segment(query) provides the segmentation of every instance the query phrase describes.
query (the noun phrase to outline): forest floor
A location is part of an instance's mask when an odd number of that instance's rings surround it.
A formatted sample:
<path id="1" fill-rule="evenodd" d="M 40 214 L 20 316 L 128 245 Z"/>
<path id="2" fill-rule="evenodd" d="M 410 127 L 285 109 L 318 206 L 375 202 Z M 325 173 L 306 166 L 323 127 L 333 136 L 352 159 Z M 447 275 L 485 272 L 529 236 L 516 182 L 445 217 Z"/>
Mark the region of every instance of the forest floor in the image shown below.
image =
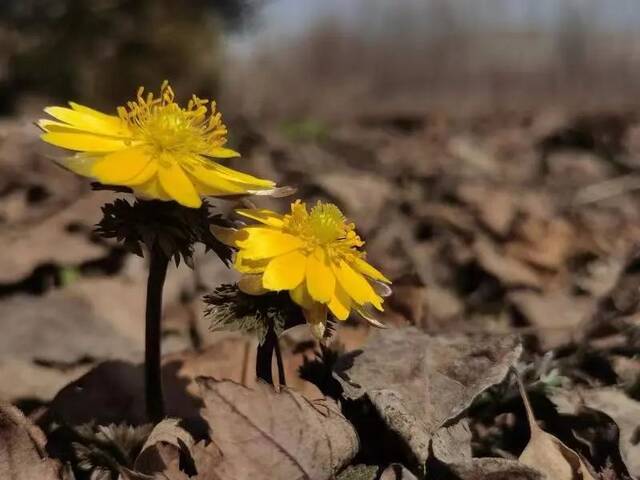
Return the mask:
<path id="1" fill-rule="evenodd" d="M 163 337 L 167 407 L 171 418 L 205 420 L 205 426 L 179 427 L 175 421 L 145 428 L 141 362 L 144 342 L 145 261 L 92 233 L 102 205 L 114 195 L 90 190 L 88 183 L 55 166 L 40 143 L 31 119 L 0 119 L 0 398 L 0 469 L 12 479 L 39 478 L 5 462 L 2 447 L 23 459 L 41 458 L 42 478 L 132 478 L 205 479 L 230 478 L 391 479 L 395 478 L 534 479 L 543 472 L 558 479 L 624 479 L 640 475 L 640 119 L 633 113 L 593 113 L 582 115 L 548 112 L 476 115 L 461 118 L 408 112 L 372 114 L 336 124 L 310 119 L 267 126 L 244 120 L 231 124 L 231 144 L 244 154 L 233 166 L 299 187 L 295 198 L 332 200 L 354 221 L 367 244 L 368 258 L 395 282 L 382 319 L 391 328 L 378 331 L 354 320 L 339 325 L 335 341 L 321 354 L 306 327 L 297 327 L 280 338 L 290 392 L 277 394 L 254 380 L 256 339 L 233 332 L 212 332 L 201 297 L 237 277 L 214 257 L 199 251 L 193 268 L 171 266 L 166 286 Z M 539 425 L 557 440 L 548 438 L 528 420 L 513 369 L 519 372 Z M 287 199 L 260 200 L 258 204 L 283 211 Z M 215 201 L 221 212 L 232 212 L 233 202 Z M 213 443 L 202 442 L 210 431 Z"/>

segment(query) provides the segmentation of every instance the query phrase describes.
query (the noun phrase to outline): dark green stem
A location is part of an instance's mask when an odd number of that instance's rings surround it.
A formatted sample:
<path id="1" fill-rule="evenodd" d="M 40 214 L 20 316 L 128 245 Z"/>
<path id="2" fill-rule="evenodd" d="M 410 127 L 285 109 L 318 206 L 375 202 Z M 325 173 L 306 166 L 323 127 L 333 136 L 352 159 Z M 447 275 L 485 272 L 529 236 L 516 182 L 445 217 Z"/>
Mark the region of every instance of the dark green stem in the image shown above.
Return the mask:
<path id="1" fill-rule="evenodd" d="M 286 385 L 285 371 L 284 370 L 283 361 L 280 347 L 278 338 L 276 338 L 274 353 L 275 352 L 276 361 L 278 370 L 279 380 L 279 384 L 281 387 Z"/>
<path id="2" fill-rule="evenodd" d="M 277 363 L 279 384 L 283 387 L 286 383 L 282 358 L 277 336 L 272 324 L 268 329 L 263 343 L 258 345 L 256 364 L 256 374 L 258 378 L 263 380 L 268 383 L 273 385 L 272 359 L 275 353 Z"/>
<path id="3" fill-rule="evenodd" d="M 159 247 L 155 246 L 150 250 L 150 261 L 147 288 L 146 312 L 145 347 L 145 394 L 146 408 L 148 419 L 155 424 L 161 421 L 165 416 L 161 371 L 161 329 L 162 307 L 162 296 L 169 260 Z"/>

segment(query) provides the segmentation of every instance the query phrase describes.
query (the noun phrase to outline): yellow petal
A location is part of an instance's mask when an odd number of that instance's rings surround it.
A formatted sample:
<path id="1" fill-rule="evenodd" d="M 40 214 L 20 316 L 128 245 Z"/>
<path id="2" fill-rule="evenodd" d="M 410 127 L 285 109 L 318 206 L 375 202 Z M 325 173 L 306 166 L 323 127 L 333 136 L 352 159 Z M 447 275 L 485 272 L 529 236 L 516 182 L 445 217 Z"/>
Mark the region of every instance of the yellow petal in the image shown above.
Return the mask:
<path id="1" fill-rule="evenodd" d="M 158 171 L 158 164 L 154 161 L 150 161 L 142 171 L 137 175 L 131 179 L 126 181 L 125 185 L 134 187 L 140 185 L 144 184 L 150 180 L 151 178 L 155 177 Z"/>
<path id="2" fill-rule="evenodd" d="M 234 195 L 240 195 L 248 192 L 239 193 L 235 192 L 231 193 L 229 191 L 216 188 L 214 188 L 200 181 L 193 175 L 192 175 L 187 171 L 188 175 L 196 189 L 202 196 L 206 196 L 223 197 Z"/>
<path id="3" fill-rule="evenodd" d="M 333 270 L 340 284 L 348 294 L 357 304 L 362 305 L 366 303 L 370 303 L 380 310 L 382 310 L 382 299 L 378 296 L 365 278 L 359 273 L 354 270 L 343 260 L 337 265 L 333 265 Z"/>
<path id="4" fill-rule="evenodd" d="M 144 199 L 155 199 L 164 201 L 168 201 L 172 199 L 164 190 L 160 184 L 158 176 L 153 176 L 150 180 L 143 184 L 135 186 L 134 190 L 137 196 Z"/>
<path id="5" fill-rule="evenodd" d="M 95 162 L 103 158 L 104 154 L 77 153 L 69 157 L 57 161 L 59 164 L 77 174 L 88 177 L 92 177 L 92 170 Z"/>
<path id="6" fill-rule="evenodd" d="M 118 151 L 103 156 L 93 164 L 91 171 L 92 176 L 103 184 L 122 185 L 135 178 L 143 172 L 147 166 L 152 161 L 141 147 L 136 147 Z"/>
<path id="7" fill-rule="evenodd" d="M 312 298 L 317 301 L 323 303 L 329 302 L 333 296 L 335 288 L 336 280 L 328 261 L 324 249 L 318 247 L 308 258 L 307 263 L 306 276 L 307 288 Z"/>
<path id="8" fill-rule="evenodd" d="M 72 133 L 48 132 L 41 135 L 41 139 L 46 142 L 59 147 L 77 151 L 96 152 L 113 152 L 128 147 L 125 141 L 105 137 L 88 133 Z"/>
<path id="9" fill-rule="evenodd" d="M 246 188 L 231 181 L 217 173 L 213 167 L 208 168 L 201 165 L 199 161 L 196 163 L 185 163 L 184 167 L 190 176 L 202 184 L 209 189 L 214 192 L 212 195 L 235 195 L 248 193 Z"/>
<path id="10" fill-rule="evenodd" d="M 294 289 L 303 281 L 304 277 L 307 259 L 302 253 L 296 251 L 276 257 L 270 261 L 265 270 L 263 278 L 263 286 L 268 289 L 273 291 L 290 290 Z"/>
<path id="11" fill-rule="evenodd" d="M 238 283 L 238 288 L 243 292 L 249 295 L 262 295 L 270 291 L 263 287 L 262 280 L 262 275 L 250 274 L 242 276 Z"/>
<path id="12" fill-rule="evenodd" d="M 218 147 L 213 147 L 206 152 L 206 155 L 216 158 L 228 158 L 241 157 L 240 153 L 228 148 Z"/>
<path id="13" fill-rule="evenodd" d="M 328 307 L 335 317 L 341 320 L 345 320 L 349 317 L 351 305 L 352 303 L 351 299 L 345 290 L 337 283 L 334 293 L 329 303 L 328 302 Z"/>
<path id="14" fill-rule="evenodd" d="M 387 283 L 393 283 L 379 271 L 364 260 L 356 257 L 353 263 L 353 267 L 359 272 L 375 280 L 381 281 Z"/>
<path id="15" fill-rule="evenodd" d="M 277 213 L 266 209 L 236 209 L 235 212 L 240 215 L 257 221 L 267 225 L 272 226 L 278 228 L 282 227 L 283 223 L 283 215 Z"/>
<path id="16" fill-rule="evenodd" d="M 71 125 L 54 120 L 46 119 L 41 119 L 37 121 L 37 125 L 45 132 L 70 133 L 89 133 L 110 138 L 120 139 L 120 137 L 116 137 L 112 135 L 107 135 L 100 133 L 94 132 L 87 129 L 80 128 L 72 126 Z"/>
<path id="17" fill-rule="evenodd" d="M 84 129 L 78 128 L 52 120 L 42 119 L 37 122 L 38 126 L 46 133 L 78 134 L 83 135 L 88 134 L 109 140 L 123 141 L 124 140 L 129 141 L 129 139 L 122 136 L 117 136 L 105 133 L 101 133 Z"/>
<path id="18" fill-rule="evenodd" d="M 243 250 L 245 258 L 255 260 L 274 257 L 299 249 L 304 246 L 304 242 L 300 239 L 292 235 L 267 227 L 244 227 L 240 232 L 245 237 L 236 239 L 236 246 Z"/>
<path id="19" fill-rule="evenodd" d="M 68 102 L 71 108 L 76 111 L 95 116 L 96 117 L 107 120 L 112 119 L 119 120 L 119 117 L 101 112 L 92 108 L 73 102 Z"/>
<path id="20" fill-rule="evenodd" d="M 159 168 L 158 175 L 163 190 L 173 199 L 182 205 L 191 208 L 198 208 L 202 205 L 202 201 L 192 182 L 180 166 L 175 162 L 166 167 L 163 166 Z"/>
<path id="21" fill-rule="evenodd" d="M 64 122 L 72 127 L 88 132 L 119 137 L 131 137 L 130 132 L 124 123 L 117 116 L 109 116 L 104 114 L 98 115 L 89 111 L 80 111 L 63 107 L 52 106 L 44 109 L 45 112 L 58 120 Z"/>
<path id="22" fill-rule="evenodd" d="M 236 254 L 234 262 L 234 266 L 238 272 L 247 274 L 251 274 L 262 273 L 264 272 L 270 260 L 271 259 L 253 260 L 245 258 L 243 251 L 240 251 Z"/>
<path id="23" fill-rule="evenodd" d="M 315 303 L 309 294 L 307 290 L 305 282 L 301 282 L 297 287 L 289 292 L 290 296 L 293 301 L 304 309 L 308 309 L 312 308 Z"/>
<path id="24" fill-rule="evenodd" d="M 250 186 L 256 189 L 263 188 L 271 188 L 275 186 L 275 182 L 266 179 L 262 179 L 243 172 L 238 171 L 222 165 L 216 162 L 208 162 L 204 165 L 214 170 L 219 175 L 231 181 L 247 186 L 247 188 Z"/>

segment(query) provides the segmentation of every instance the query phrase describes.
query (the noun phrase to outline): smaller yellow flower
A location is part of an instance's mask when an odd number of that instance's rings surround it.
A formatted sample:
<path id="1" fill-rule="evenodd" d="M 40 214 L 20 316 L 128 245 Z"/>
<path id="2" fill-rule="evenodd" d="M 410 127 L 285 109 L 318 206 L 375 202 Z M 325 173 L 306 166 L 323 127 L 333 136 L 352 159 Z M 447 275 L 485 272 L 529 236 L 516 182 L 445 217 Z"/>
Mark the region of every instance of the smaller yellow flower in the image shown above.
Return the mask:
<path id="1" fill-rule="evenodd" d="M 260 294 L 269 291 L 289 291 L 291 298 L 302 308 L 306 318 L 316 336 L 323 337 L 328 311 L 340 320 L 346 320 L 353 309 L 374 324 L 381 326 L 368 311 L 370 305 L 382 312 L 383 297 L 375 290 L 388 291 L 389 280 L 365 260 L 364 243 L 356 233 L 354 224 L 350 223 L 334 204 L 318 202 L 309 212 L 305 204 L 298 200 L 291 205 L 291 213 L 283 215 L 264 209 L 240 209 L 235 212 L 258 223 L 233 232 L 216 230 L 216 235 L 238 249 L 234 263 L 235 268 L 243 274 L 238 286 L 247 293 Z"/>
<path id="2" fill-rule="evenodd" d="M 213 158 L 239 157 L 238 153 L 225 147 L 227 130 L 214 103 L 193 96 L 184 109 L 174 101 L 174 94 L 168 82 L 163 82 L 159 98 L 150 93 L 144 95 L 144 89 L 140 87 L 136 99 L 117 109 L 117 115 L 110 115 L 70 102 L 70 108 L 53 106 L 44 110 L 56 120 L 44 119 L 37 123 L 44 132 L 41 138 L 48 143 L 77 153 L 62 161 L 63 166 L 80 175 L 90 177 L 104 184 L 130 187 L 139 197 L 163 200 L 174 200 L 187 207 L 200 208 L 202 196 L 224 196 L 263 192 L 273 189 L 274 182 L 236 171 L 217 163 Z"/>

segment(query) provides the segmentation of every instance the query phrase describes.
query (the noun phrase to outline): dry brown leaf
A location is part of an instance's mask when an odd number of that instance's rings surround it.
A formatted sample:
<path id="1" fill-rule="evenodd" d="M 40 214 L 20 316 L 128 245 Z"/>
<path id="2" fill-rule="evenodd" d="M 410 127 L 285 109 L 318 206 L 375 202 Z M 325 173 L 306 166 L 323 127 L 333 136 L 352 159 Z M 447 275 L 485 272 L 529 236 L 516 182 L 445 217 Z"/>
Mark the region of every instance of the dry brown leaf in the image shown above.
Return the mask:
<path id="1" fill-rule="evenodd" d="M 543 476 L 540 472 L 514 460 L 509 460 L 498 458 L 475 458 L 470 461 L 448 465 L 448 471 L 455 475 L 455 478 L 461 480 L 542 480 Z"/>
<path id="2" fill-rule="evenodd" d="M 312 402 L 288 388 L 276 393 L 272 386 L 260 383 L 253 390 L 231 381 L 221 381 L 202 377 L 199 381 L 205 406 L 201 414 L 210 425 L 212 438 L 221 451 L 223 459 L 213 468 L 221 478 L 250 478 L 254 480 L 293 479 L 323 480 L 331 478 L 354 457 L 359 447 L 358 437 L 352 425 L 341 415 L 337 406 L 330 400 Z"/>
<path id="3" fill-rule="evenodd" d="M 435 456 L 442 462 L 448 464 L 470 461 L 472 457 L 471 441 L 472 435 L 469 426 L 469 420 L 463 419 L 453 425 L 440 428 L 433 435 L 431 441 L 431 447 Z"/>
<path id="4" fill-rule="evenodd" d="M 499 165 L 498 161 L 492 153 L 484 145 L 479 142 L 477 138 L 466 135 L 460 135 L 451 138 L 447 147 L 449 154 L 461 161 L 462 165 L 472 173 L 497 174 L 499 171 Z"/>
<path id="5" fill-rule="evenodd" d="M 475 231 L 476 227 L 473 217 L 467 210 L 459 206 L 443 203 L 429 202 L 425 202 L 416 206 L 416 210 L 415 214 L 419 221 L 423 222 L 427 225 L 435 226 L 439 226 L 466 234 L 471 234 Z"/>
<path id="6" fill-rule="evenodd" d="M 379 222 L 380 215 L 388 205 L 388 201 L 392 190 L 390 182 L 384 177 L 360 171 L 355 172 L 349 171 L 333 171 L 329 173 L 324 173 L 316 177 L 315 182 L 333 197 L 337 199 L 344 208 L 345 213 L 351 218 L 358 219 L 359 229 L 364 232 L 371 231 Z"/>
<path id="7" fill-rule="evenodd" d="M 46 439 L 43 432 L 33 424 L 14 406 L 1 402 L 0 407 L 0 479 L 5 480 L 62 480 L 62 467 L 60 463 L 47 457 L 45 450 Z"/>
<path id="8" fill-rule="evenodd" d="M 95 311 L 88 297 L 66 289 L 59 289 L 38 297 L 23 295 L 13 296 L 0 301 L 0 318 L 2 318 L 4 331 L 0 339 L 0 363 L 5 359 L 20 359 L 63 364 L 72 364 L 83 358 L 130 358 L 141 352 L 141 347 L 115 329 L 105 320 L 109 315 L 109 311 Z M 92 294 L 99 296 L 105 294 L 104 290 L 96 289 Z"/>
<path id="9" fill-rule="evenodd" d="M 179 426 L 179 419 L 170 418 L 162 421 L 155 426 L 141 450 L 135 461 L 134 467 L 136 471 L 145 474 L 151 474 L 164 472 L 170 464 L 177 463 L 179 459 L 180 451 L 185 448 L 190 450 L 194 443 L 192 436 L 185 430 Z"/>
<path id="10" fill-rule="evenodd" d="M 544 431 L 538 426 L 522 382 L 518 375 L 517 377 L 520 393 L 525 406 L 530 430 L 530 440 L 519 458 L 519 462 L 538 470 L 546 475 L 549 480 L 596 480 L 579 455 L 554 436 Z"/>
<path id="11" fill-rule="evenodd" d="M 506 236 L 509 232 L 518 211 L 516 203 L 517 197 L 511 192 L 503 188 L 499 188 L 493 185 L 476 183 L 467 183 L 460 186 L 457 191 L 458 197 L 466 203 L 469 204 L 476 213 L 481 223 L 493 233 L 502 237 Z"/>
<path id="12" fill-rule="evenodd" d="M 182 470 L 180 464 L 180 458 L 177 456 L 173 457 L 166 465 L 161 472 L 156 473 L 152 476 L 136 472 L 127 472 L 130 476 L 118 480 L 228 480 L 219 476 L 215 467 L 222 461 L 222 456 L 217 446 L 210 441 L 207 445 L 203 440 L 192 446 L 189 450 L 191 464 L 189 468 L 196 470 L 188 473 Z"/>
<path id="13" fill-rule="evenodd" d="M 620 452 L 630 474 L 635 477 L 640 476 L 640 445 L 638 441 L 638 432 L 640 432 L 640 402 L 634 400 L 619 389 L 608 387 L 603 388 L 583 389 L 557 393 L 552 399 L 563 413 L 577 414 L 580 407 L 583 406 L 603 412 L 614 420 L 619 429 L 619 444 Z"/>
<path id="14" fill-rule="evenodd" d="M 379 480 L 417 480 L 416 476 L 403 466 L 399 464 L 392 464 L 384 470 Z"/>
<path id="15" fill-rule="evenodd" d="M 195 466 L 197 470 L 196 478 L 190 480 L 226 480 L 218 475 L 214 467 L 222 461 L 222 454 L 219 448 L 215 443 L 211 442 L 206 443 L 202 441 L 195 444 L 191 450 L 191 455 Z"/>
<path id="16" fill-rule="evenodd" d="M 386 301 L 389 307 L 389 311 L 384 315 L 394 323 L 400 323 L 404 320 L 409 322 L 410 324 L 420 326 L 424 316 L 425 299 L 426 287 L 420 278 L 416 275 L 405 275 L 394 282 L 392 294 Z M 392 314 L 395 314 L 400 317 L 396 319 Z"/>
<path id="17" fill-rule="evenodd" d="M 407 327 L 373 333 L 361 352 L 350 352 L 339 359 L 333 376 L 342 384 L 344 396 L 349 399 L 358 399 L 367 396 L 390 429 L 401 437 L 414 458 L 407 460 L 418 468 L 422 468 L 429 455 L 429 447 L 432 436 L 448 420 L 461 414 L 479 394 L 489 387 L 503 380 L 509 369 L 519 358 L 521 347 L 514 337 L 432 337 L 413 327 Z"/>
<path id="18" fill-rule="evenodd" d="M 17 228 L 5 229 L 0 231 L 0 249 L 3 253 L 3 267 L 0 271 L 0 283 L 7 283 L 14 282 L 27 276 L 34 268 L 43 263 L 76 264 L 104 256 L 108 252 L 105 247 L 89 241 L 88 235 L 70 233 L 66 227 L 70 224 L 79 223 L 90 227 L 94 220 L 98 220 L 100 216 L 100 205 L 112 198 L 112 194 L 105 192 L 94 192 L 93 194 L 82 197 L 68 207 L 57 212 L 45 218 L 36 224 Z"/>
<path id="19" fill-rule="evenodd" d="M 16 358 L 0 358 L 0 401 L 16 402 L 20 399 L 29 398 L 47 401 L 54 397 L 58 391 L 66 385 L 76 380 L 91 368 L 91 364 L 82 362 L 77 365 L 64 365 L 64 369 L 54 368 L 45 364 L 35 363 L 31 360 Z M 20 381 L 16 382 L 17 377 Z"/>
<path id="20" fill-rule="evenodd" d="M 473 245 L 473 250 L 476 256 L 478 264 L 489 273 L 497 278 L 501 283 L 507 287 L 523 287 L 540 288 L 544 285 L 541 276 L 532 268 L 518 259 L 507 255 L 496 248 L 491 241 L 483 237 L 479 237 Z"/>
<path id="21" fill-rule="evenodd" d="M 336 480 L 378 480 L 379 467 L 375 465 L 369 465 L 359 464 L 357 465 L 351 465 L 344 469 L 336 478 Z"/>
<path id="22" fill-rule="evenodd" d="M 563 345 L 580 336 L 580 331 L 596 310 L 596 300 L 586 296 L 578 297 L 560 290 L 556 290 L 544 294 L 528 291 L 517 291 L 509 293 L 509 299 L 534 328 L 541 345 L 541 349 L 546 351 Z"/>
<path id="23" fill-rule="evenodd" d="M 457 317 L 461 316 L 464 311 L 464 304 L 454 291 L 435 285 L 430 285 L 426 288 L 425 297 L 425 303 L 427 314 L 427 319 L 425 322 L 425 327 L 438 327 L 445 330 L 448 322 Z"/>
<path id="24" fill-rule="evenodd" d="M 99 364 L 58 392 L 50 403 L 49 416 L 53 419 L 73 426 L 96 420 L 97 424 L 122 423 L 140 425 L 147 422 L 144 407 L 144 381 L 142 365 L 123 361 L 108 361 Z M 251 386 L 255 384 L 255 360 L 257 340 L 236 334 L 220 334 L 215 343 L 202 350 L 181 352 L 163 356 L 163 379 L 166 408 L 169 416 L 183 419 L 197 417 L 202 404 L 199 394 L 201 390 L 194 380 L 200 376 L 229 379 Z M 289 331 L 282 338 L 283 358 L 289 384 L 305 394 L 309 398 L 317 398 L 322 396 L 316 386 L 297 377 L 297 370 L 304 360 L 304 353 L 294 351 L 298 342 L 288 337 L 295 332 Z M 368 332 L 367 328 L 344 328 L 342 341 L 348 346 L 361 343 Z M 304 334 L 300 342 L 313 340 L 307 327 L 297 330 Z M 0 362 L 0 374 L 17 370 L 5 370 Z M 93 405 L 91 410 L 85 405 Z"/>
<path id="25" fill-rule="evenodd" d="M 519 226 L 518 233 L 518 240 L 509 243 L 506 247 L 507 254 L 533 265 L 550 270 L 558 270 L 563 266 L 568 256 L 575 247 L 575 232 L 569 223 L 561 219 L 553 219 L 549 220 L 533 218 L 529 218 Z"/>

